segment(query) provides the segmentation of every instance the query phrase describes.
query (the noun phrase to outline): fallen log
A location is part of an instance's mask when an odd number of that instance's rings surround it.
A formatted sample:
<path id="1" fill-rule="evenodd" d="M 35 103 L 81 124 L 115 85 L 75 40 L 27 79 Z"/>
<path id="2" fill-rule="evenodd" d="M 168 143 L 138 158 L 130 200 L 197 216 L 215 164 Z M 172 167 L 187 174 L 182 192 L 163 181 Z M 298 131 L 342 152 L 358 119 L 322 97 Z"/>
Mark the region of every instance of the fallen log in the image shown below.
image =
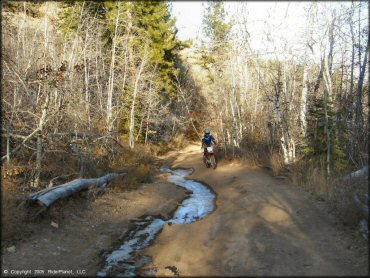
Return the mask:
<path id="1" fill-rule="evenodd" d="M 369 165 L 366 165 L 361 169 L 352 173 L 341 178 L 341 180 L 345 181 L 349 181 L 356 178 L 367 178 L 369 174 Z"/>
<path id="2" fill-rule="evenodd" d="M 364 219 L 360 222 L 359 226 L 360 230 L 360 231 L 363 236 L 367 241 L 369 237 L 369 232 L 368 221 Z"/>
<path id="3" fill-rule="evenodd" d="M 48 188 L 31 194 L 26 198 L 30 201 L 36 201 L 40 204 L 47 207 L 49 206 L 57 200 L 63 198 L 67 197 L 76 192 L 93 186 L 101 186 L 116 178 L 120 177 L 124 177 L 127 173 L 111 173 L 99 178 L 87 179 L 76 179 L 67 183 L 54 187 Z"/>
<path id="4" fill-rule="evenodd" d="M 356 205 L 366 219 L 367 221 L 369 218 L 369 212 L 368 199 L 366 199 L 367 203 L 366 201 L 365 203 L 361 201 L 359 196 L 357 195 L 359 194 L 354 194 L 354 201 Z M 366 195 L 365 198 L 367 197 Z"/>

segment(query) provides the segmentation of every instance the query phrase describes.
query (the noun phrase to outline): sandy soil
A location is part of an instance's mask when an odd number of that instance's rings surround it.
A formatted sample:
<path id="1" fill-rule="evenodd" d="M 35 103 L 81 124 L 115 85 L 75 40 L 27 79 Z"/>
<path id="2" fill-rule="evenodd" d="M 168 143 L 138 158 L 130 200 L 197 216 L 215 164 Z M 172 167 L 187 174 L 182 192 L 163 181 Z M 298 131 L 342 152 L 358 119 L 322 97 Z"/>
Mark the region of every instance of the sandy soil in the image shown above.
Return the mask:
<path id="1" fill-rule="evenodd" d="M 186 276 L 249 276 L 322 275 L 347 276 L 368 274 L 368 254 L 367 249 L 358 250 L 353 247 L 355 239 L 335 223 L 335 219 L 326 212 L 325 205 L 313 199 L 307 192 L 295 187 L 285 180 L 279 180 L 271 176 L 268 171 L 261 169 L 253 169 L 240 165 L 221 162 L 216 170 L 205 168 L 201 161 L 199 146 L 188 146 L 173 164 L 173 167 L 195 167 L 195 172 L 188 178 L 203 181 L 210 185 L 217 193 L 216 210 L 203 220 L 194 223 L 165 226 L 153 245 L 143 253 L 152 256 L 154 262 L 149 266 L 156 269 L 159 276 L 175 275 Z M 366 247 L 367 241 L 362 242 Z"/>
<path id="2" fill-rule="evenodd" d="M 203 181 L 212 187 L 217 194 L 216 209 L 213 213 L 200 221 L 189 224 L 165 226 L 153 245 L 138 254 L 152 256 L 152 263 L 140 270 L 140 274 L 149 274 L 155 268 L 157 276 L 195 276 L 204 275 L 208 276 L 313 275 L 339 275 L 343 276 L 364 275 L 368 273 L 368 253 L 366 248 L 358 249 L 359 243 L 367 247 L 367 242 L 355 237 L 335 222 L 335 218 L 326 212 L 325 204 L 314 200 L 308 193 L 291 185 L 288 181 L 275 179 L 266 170 L 249 168 L 239 164 L 221 161 L 216 170 L 206 168 L 202 163 L 200 146 L 191 145 L 179 153 L 171 153 L 178 157 L 171 166 L 188 168 L 192 167 L 196 170 L 189 178 Z M 84 270 L 88 276 L 94 276 L 103 265 L 104 256 L 120 245 L 125 234 L 132 226 L 131 220 L 144 215 L 161 215 L 167 218 L 187 195 L 184 190 L 165 181 L 165 175 L 159 175 L 152 184 L 144 184 L 139 189 L 131 191 L 114 190 L 98 198 L 93 202 L 80 198 L 71 198 L 64 205 L 63 213 L 46 218 L 40 222 L 40 231 L 15 243 L 15 252 L 2 250 L 2 270 L 44 270 L 46 275 L 48 270 L 73 270 L 76 276 L 78 270 Z M 58 228 L 51 226 L 51 221 L 58 222 Z"/>

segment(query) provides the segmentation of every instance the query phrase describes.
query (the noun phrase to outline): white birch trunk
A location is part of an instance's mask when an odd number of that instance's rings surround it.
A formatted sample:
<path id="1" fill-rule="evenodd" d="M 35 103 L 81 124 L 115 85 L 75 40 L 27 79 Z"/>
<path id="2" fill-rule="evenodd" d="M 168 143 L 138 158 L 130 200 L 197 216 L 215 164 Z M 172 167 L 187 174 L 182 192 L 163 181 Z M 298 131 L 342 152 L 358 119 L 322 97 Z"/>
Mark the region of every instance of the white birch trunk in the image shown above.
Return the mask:
<path id="1" fill-rule="evenodd" d="M 90 106 L 89 84 L 89 79 L 90 79 L 88 66 L 87 64 L 86 51 L 87 45 L 88 35 L 87 33 L 85 40 L 85 46 L 83 52 L 84 65 L 84 69 L 85 93 L 85 106 L 88 123 L 88 130 L 92 129 L 91 128 Z"/>
<path id="2" fill-rule="evenodd" d="M 306 65 L 305 64 L 303 71 L 303 86 L 301 96 L 301 107 L 300 112 L 301 128 L 301 132 L 303 136 L 306 136 L 307 124 L 306 116 L 307 112 L 307 107 L 308 87 L 308 70 Z"/>
<path id="3" fill-rule="evenodd" d="M 245 74 L 245 79 L 244 83 L 245 89 L 243 96 L 244 94 L 244 102 L 246 102 L 248 93 L 249 85 L 249 76 L 248 67 L 248 63 L 249 62 L 245 61 L 245 70 L 244 68 Z"/>
<path id="4" fill-rule="evenodd" d="M 252 125 L 251 128 L 252 134 L 254 130 L 254 128 L 255 124 L 256 126 L 257 119 L 257 115 L 259 100 L 259 95 L 260 77 L 260 73 L 258 65 L 257 66 L 257 86 L 256 91 L 255 106 L 254 111 L 253 120 L 251 124 Z"/>
<path id="5" fill-rule="evenodd" d="M 49 106 L 50 100 L 50 92 L 48 87 L 47 89 L 45 103 L 44 103 L 42 111 L 42 115 L 41 115 L 38 127 L 37 143 L 36 160 L 36 174 L 34 180 L 33 186 L 38 187 L 40 184 L 40 178 L 42 163 L 42 136 L 43 128 L 45 124 Z"/>
<path id="6" fill-rule="evenodd" d="M 150 83 L 149 88 L 149 102 L 147 112 L 146 126 L 145 139 L 144 143 L 147 144 L 148 140 L 149 123 L 150 117 L 151 108 L 152 96 L 152 83 Z"/>
<path id="7" fill-rule="evenodd" d="M 134 129 L 135 125 L 134 120 L 135 105 L 138 89 L 138 87 L 142 72 L 144 68 L 146 61 L 146 52 L 145 50 L 145 55 L 141 62 L 140 66 L 139 71 L 136 77 L 134 89 L 133 94 L 133 98 L 131 106 L 130 118 L 129 133 L 129 145 L 132 150 L 134 147 L 134 143 L 135 139 L 134 134 Z"/>
<path id="8" fill-rule="evenodd" d="M 324 102 L 325 124 L 326 143 L 327 147 L 327 155 L 326 162 L 327 174 L 330 175 L 331 173 L 331 165 L 330 167 L 332 153 L 331 155 L 331 131 L 329 127 L 329 111 L 331 108 L 332 83 L 332 81 L 331 76 L 329 72 L 329 68 L 326 57 L 324 57 L 323 60 L 323 77 L 325 86 L 324 95 Z"/>
<path id="9" fill-rule="evenodd" d="M 117 31 L 119 22 L 120 8 L 120 3 L 122 2 L 118 2 L 117 12 L 117 16 L 116 21 L 114 34 L 112 48 L 112 53 L 109 80 L 107 102 L 107 121 L 108 133 L 110 134 L 113 130 L 113 98 L 114 80 L 114 76 L 115 60 L 117 35 Z"/>
<path id="10" fill-rule="evenodd" d="M 292 138 L 289 138 L 285 133 L 281 138 L 281 145 L 283 152 L 284 157 L 284 161 L 285 165 L 290 165 L 295 162 L 295 144 Z"/>
<path id="11" fill-rule="evenodd" d="M 289 158 L 288 151 L 286 145 L 284 136 L 282 136 L 281 139 L 281 145 L 283 152 L 284 160 L 284 164 L 287 165 L 289 164 Z"/>

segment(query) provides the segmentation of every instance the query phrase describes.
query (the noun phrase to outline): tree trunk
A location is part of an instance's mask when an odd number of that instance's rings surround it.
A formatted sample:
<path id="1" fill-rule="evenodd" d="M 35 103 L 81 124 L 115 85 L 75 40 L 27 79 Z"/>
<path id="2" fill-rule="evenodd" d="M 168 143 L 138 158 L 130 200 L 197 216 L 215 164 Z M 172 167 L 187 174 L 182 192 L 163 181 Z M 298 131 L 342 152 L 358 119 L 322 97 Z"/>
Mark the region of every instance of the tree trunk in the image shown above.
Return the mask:
<path id="1" fill-rule="evenodd" d="M 85 91 L 85 106 L 88 124 L 88 130 L 92 129 L 91 128 L 90 106 L 90 100 L 89 85 L 89 81 L 90 77 L 89 70 L 87 62 L 86 54 L 87 42 L 88 38 L 88 34 L 86 34 L 85 41 L 85 46 L 83 52 L 84 67 L 84 71 Z"/>
<path id="2" fill-rule="evenodd" d="M 108 133 L 110 134 L 113 130 L 113 95 L 114 83 L 115 63 L 117 36 L 117 31 L 119 23 L 120 10 L 120 6 L 121 2 L 118 2 L 117 12 L 117 16 L 116 21 L 112 47 L 112 53 L 110 71 L 109 79 L 107 102 L 107 121 Z"/>
<path id="3" fill-rule="evenodd" d="M 135 109 L 135 105 L 138 89 L 138 87 L 142 72 L 146 63 L 146 51 L 145 49 L 145 53 L 140 65 L 139 71 L 136 77 L 134 89 L 133 94 L 133 98 L 131 106 L 130 118 L 129 133 L 129 145 L 132 150 L 134 147 L 134 140 L 135 142 L 134 133 L 134 129 L 135 125 L 134 121 Z"/>
<path id="4" fill-rule="evenodd" d="M 46 97 L 44 105 L 43 104 L 42 114 L 39 121 L 37 139 L 36 163 L 36 174 L 34 180 L 33 186 L 38 187 L 40 184 L 40 178 L 42 162 L 42 146 L 43 142 L 42 141 L 43 129 L 45 124 L 50 102 L 50 89 L 47 85 L 46 90 Z"/>
<path id="5" fill-rule="evenodd" d="M 363 117 L 362 112 L 363 106 L 362 108 L 363 88 L 364 76 L 365 76 L 367 60 L 369 48 L 369 40 L 368 38 L 367 46 L 365 50 L 365 54 L 363 62 L 361 67 L 360 74 L 358 82 L 357 97 L 356 108 L 356 112 L 355 116 L 357 128 L 357 133 L 358 143 L 361 143 L 363 138 Z"/>
<path id="6" fill-rule="evenodd" d="M 300 112 L 301 128 L 301 132 L 304 137 L 306 136 L 307 124 L 306 115 L 307 111 L 307 107 L 308 87 L 308 70 L 306 65 L 305 64 L 303 71 L 303 85 L 301 97 L 301 107 Z"/>
<path id="7" fill-rule="evenodd" d="M 326 141 L 326 149 L 327 147 L 326 156 L 326 172 L 329 177 L 331 173 L 331 159 L 332 155 L 331 148 L 332 150 L 331 137 L 331 128 L 329 125 L 331 121 L 329 113 L 331 110 L 331 96 L 332 90 L 331 77 L 329 73 L 326 57 L 324 57 L 323 60 L 323 74 L 325 86 L 324 93 L 324 110 L 325 124 L 324 129 Z"/>
<path id="8" fill-rule="evenodd" d="M 331 23 L 329 27 L 329 50 L 328 57 L 324 56 L 322 60 L 323 77 L 325 85 L 324 92 L 324 102 L 325 124 L 325 128 L 324 126 L 325 131 L 327 152 L 326 159 L 326 172 L 329 177 L 331 173 L 332 154 L 332 150 L 334 147 L 331 140 L 332 136 L 332 118 L 330 114 L 333 110 L 332 103 L 332 76 L 331 72 L 333 59 L 334 37 L 334 31 L 335 17 L 333 17 Z"/>
<path id="9" fill-rule="evenodd" d="M 355 55 L 355 36 L 353 28 L 354 3 L 352 1 L 351 12 L 351 19 L 349 23 L 350 27 L 351 37 L 351 43 L 352 47 L 351 52 L 351 63 L 350 84 L 350 88 L 348 106 L 349 113 L 348 117 L 348 121 L 349 121 L 353 131 L 355 134 L 355 127 L 356 125 L 354 121 L 355 117 L 354 116 L 354 98 L 353 100 L 354 92 L 354 77 Z M 350 154 L 353 158 L 354 154 L 354 138 L 350 137 Z"/>
<path id="10" fill-rule="evenodd" d="M 260 73 L 259 66 L 257 63 L 257 82 L 256 95 L 254 111 L 252 124 L 251 131 L 253 134 L 254 126 L 256 125 L 257 119 L 257 114 L 259 101 L 259 97 L 260 79 Z"/>
<path id="11" fill-rule="evenodd" d="M 295 144 L 293 140 L 288 134 L 284 133 L 282 137 L 281 138 L 281 145 L 283 152 L 284 157 L 284 161 L 285 165 L 290 165 L 295 162 Z"/>
<path id="12" fill-rule="evenodd" d="M 152 82 L 150 82 L 149 89 L 149 100 L 147 112 L 146 126 L 145 139 L 144 143 L 147 144 L 148 140 L 149 123 L 150 117 L 152 97 Z"/>
<path id="13" fill-rule="evenodd" d="M 40 179 L 42 163 L 42 143 L 41 132 L 40 130 L 37 136 L 37 141 L 36 160 L 36 172 L 33 184 L 34 187 L 38 187 L 40 184 Z"/>

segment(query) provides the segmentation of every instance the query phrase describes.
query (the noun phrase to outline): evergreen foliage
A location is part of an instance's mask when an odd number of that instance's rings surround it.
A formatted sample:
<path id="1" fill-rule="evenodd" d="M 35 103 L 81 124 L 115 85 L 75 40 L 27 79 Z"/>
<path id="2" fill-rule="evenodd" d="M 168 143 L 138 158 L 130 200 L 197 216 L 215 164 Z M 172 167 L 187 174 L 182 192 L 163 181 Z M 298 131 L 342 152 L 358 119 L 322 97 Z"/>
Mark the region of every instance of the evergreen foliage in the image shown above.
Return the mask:
<path id="1" fill-rule="evenodd" d="M 26 13 L 28 16 L 35 17 L 39 17 L 42 15 L 41 14 L 39 10 L 40 7 L 44 1 L 40 0 L 35 0 L 31 3 L 27 1 L 13 1 L 5 0 L 1 3 L 2 6 L 2 10 L 8 12 L 14 12 L 14 13 L 22 11 Z"/>
<path id="2" fill-rule="evenodd" d="M 171 18 L 169 10 L 169 3 L 160 1 L 140 1 L 136 2 L 120 2 L 120 15 L 118 33 L 119 40 L 123 40 L 129 31 L 134 38 L 130 42 L 130 50 L 140 56 L 144 55 L 143 52 L 145 44 L 149 45 L 148 52 L 149 65 L 156 65 L 159 75 L 156 82 L 161 84 L 161 90 L 166 98 L 175 96 L 175 76 L 179 71 L 175 63 L 179 59 L 178 52 L 188 45 L 176 39 L 175 20 Z M 106 43 L 107 48 L 112 44 L 117 16 L 118 2 L 107 1 L 103 2 L 94 2 L 64 1 L 62 9 L 60 13 L 61 23 L 60 28 L 63 34 L 66 39 L 73 37 L 80 23 L 81 13 L 83 13 L 83 20 L 88 20 L 88 16 L 97 18 L 101 20 L 100 24 L 104 25 L 105 30 L 102 38 Z M 117 53 L 120 55 L 125 53 Z"/>
<path id="3" fill-rule="evenodd" d="M 226 12 L 224 8 L 224 3 L 220 1 L 211 1 L 207 3 L 206 12 L 203 19 L 203 29 L 204 33 L 209 41 L 206 47 L 206 43 L 204 41 L 202 48 L 199 50 L 200 58 L 198 63 L 200 66 L 208 71 L 208 76 L 212 82 L 215 80 L 216 76 L 222 73 L 222 64 L 226 59 L 225 54 L 229 51 L 225 51 L 230 47 L 229 38 L 230 33 L 232 25 L 230 22 L 226 22 Z"/>
<path id="4" fill-rule="evenodd" d="M 206 9 L 206 13 L 203 20 L 204 28 L 204 32 L 206 36 L 210 39 L 211 43 L 211 52 L 217 52 L 221 51 L 224 46 L 228 43 L 229 35 L 232 27 L 231 23 L 226 22 L 226 12 L 224 8 L 224 3 L 220 1 L 209 1 Z"/>
<path id="5" fill-rule="evenodd" d="M 166 2 L 158 1 L 140 1 L 135 3 L 134 16 L 134 24 L 135 32 L 139 35 L 135 45 L 139 45 L 143 44 L 145 40 L 148 40 L 150 45 L 149 54 L 149 64 L 156 65 L 159 73 L 159 80 L 156 82 L 162 82 L 161 91 L 164 91 L 166 96 L 174 97 L 175 89 L 174 85 L 175 77 L 179 70 L 175 66 L 176 60 L 179 60 L 178 51 L 184 48 L 185 44 L 181 43 L 176 37 L 175 20 L 170 18 L 169 7 Z"/>
<path id="6" fill-rule="evenodd" d="M 322 98 L 316 98 L 315 102 L 313 102 L 309 109 L 307 138 L 308 146 L 302 150 L 302 152 L 307 160 L 317 164 L 323 163 L 327 154 L 327 147 L 325 129 L 325 124 L 324 101 Z M 340 143 L 340 139 L 336 131 L 338 127 L 337 127 L 333 121 L 335 114 L 332 110 L 328 110 L 328 116 L 329 120 L 328 127 L 331 132 L 331 150 L 332 158 L 331 163 L 334 170 L 340 172 L 346 167 L 348 167 L 342 147 Z M 324 168 L 324 164 L 320 166 Z"/>

